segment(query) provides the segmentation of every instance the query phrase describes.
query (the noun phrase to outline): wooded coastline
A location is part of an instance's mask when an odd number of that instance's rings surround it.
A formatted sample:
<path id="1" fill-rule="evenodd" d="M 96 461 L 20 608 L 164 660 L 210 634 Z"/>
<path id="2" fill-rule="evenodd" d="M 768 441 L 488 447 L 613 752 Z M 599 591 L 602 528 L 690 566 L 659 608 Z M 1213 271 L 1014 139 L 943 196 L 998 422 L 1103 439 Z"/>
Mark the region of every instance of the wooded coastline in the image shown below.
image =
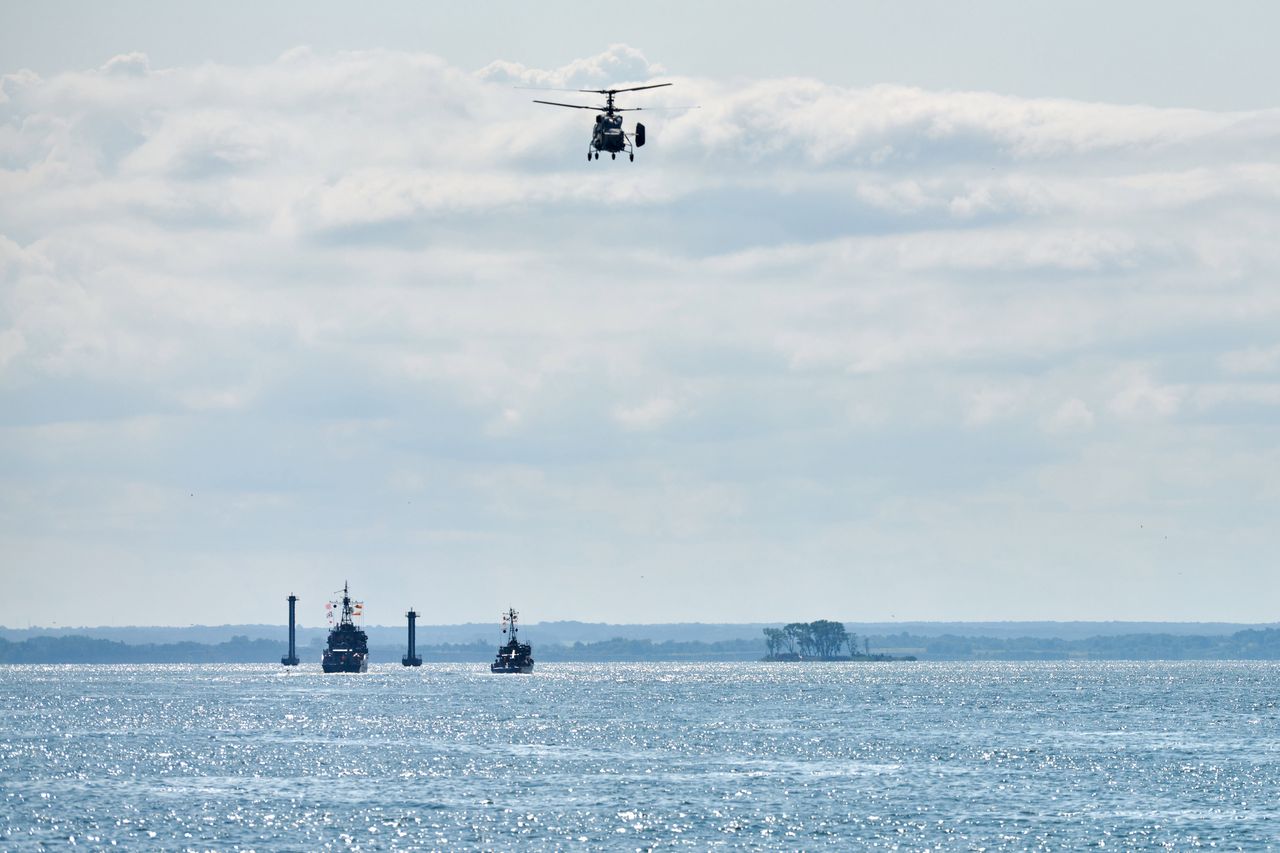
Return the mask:
<path id="1" fill-rule="evenodd" d="M 790 623 L 781 628 L 764 628 L 763 633 L 765 638 L 766 654 L 763 660 L 769 662 L 834 661 L 873 661 L 878 662 L 903 660 L 912 661 L 917 659 L 914 655 L 895 656 L 883 653 L 871 654 L 869 637 L 860 639 L 857 634 L 848 630 L 844 624 L 826 619 L 805 623 Z M 849 654 L 842 654 L 841 650 L 847 648 Z"/>

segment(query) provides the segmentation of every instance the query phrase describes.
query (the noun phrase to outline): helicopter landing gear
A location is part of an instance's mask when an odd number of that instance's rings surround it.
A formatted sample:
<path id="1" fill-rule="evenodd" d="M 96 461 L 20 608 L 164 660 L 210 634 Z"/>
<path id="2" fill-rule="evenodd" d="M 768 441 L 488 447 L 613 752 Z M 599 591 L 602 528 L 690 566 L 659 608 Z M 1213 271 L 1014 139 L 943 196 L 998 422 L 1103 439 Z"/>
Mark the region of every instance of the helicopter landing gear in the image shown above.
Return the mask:
<path id="1" fill-rule="evenodd" d="M 632 153 L 630 154 L 629 155 L 629 160 L 632 162 L 634 162 L 634 154 Z"/>
<path id="2" fill-rule="evenodd" d="M 588 162 L 591 162 L 593 158 L 592 156 L 592 152 L 589 151 L 587 156 Z"/>
<path id="3" fill-rule="evenodd" d="M 611 153 L 611 159 L 617 160 L 616 159 L 616 153 Z"/>

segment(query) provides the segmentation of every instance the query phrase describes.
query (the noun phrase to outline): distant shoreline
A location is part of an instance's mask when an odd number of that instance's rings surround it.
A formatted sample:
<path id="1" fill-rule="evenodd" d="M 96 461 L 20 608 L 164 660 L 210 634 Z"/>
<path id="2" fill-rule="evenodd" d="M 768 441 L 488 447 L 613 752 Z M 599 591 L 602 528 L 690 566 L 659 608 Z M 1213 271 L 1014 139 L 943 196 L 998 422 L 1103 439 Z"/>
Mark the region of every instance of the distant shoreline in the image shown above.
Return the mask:
<path id="1" fill-rule="evenodd" d="M 863 637 L 906 635 L 918 637 L 946 636 L 1003 639 L 1027 637 L 1061 640 L 1130 635 L 1227 636 L 1246 630 L 1280 629 L 1280 622 L 1261 623 L 1170 621 L 1078 621 L 1027 620 L 1019 621 L 844 621 L 846 629 Z M 617 638 L 709 642 L 759 637 L 764 628 L 783 628 L 783 622 L 703 623 L 610 623 L 565 620 L 540 622 L 526 621 L 521 625 L 544 642 L 564 644 L 598 642 Z M 35 637 L 76 635 L 135 644 L 191 642 L 217 644 L 243 635 L 253 639 L 275 639 L 285 635 L 285 615 L 283 606 L 279 622 L 174 626 L 152 625 L 98 626 L 44 626 L 8 627 L 0 624 L 0 639 L 18 642 Z M 496 619 L 485 622 L 430 624 L 418 620 L 418 638 L 420 643 L 464 643 L 494 640 L 501 630 Z M 393 624 L 366 623 L 365 628 L 374 644 L 401 642 L 406 625 L 398 620 Z M 323 640 L 328 630 L 322 621 L 310 622 L 304 612 L 297 631 L 302 646 L 317 638 Z"/>
<path id="2" fill-rule="evenodd" d="M 928 635 L 909 633 L 863 634 L 870 652 L 843 660 L 996 661 L 1076 661 L 1121 660 L 1144 661 L 1208 660 L 1280 661 L 1280 628 L 1248 629 L 1226 634 L 1137 633 L 1068 639 L 1027 636 L 967 636 L 952 634 Z M 267 626 L 274 636 L 235 635 L 225 641 L 210 643 L 188 641 L 138 643 L 72 634 L 63 635 L 41 634 L 18 641 L 0 639 L 0 664 L 115 663 L 277 663 L 286 647 L 286 629 L 282 626 Z M 539 662 L 760 662 L 768 653 L 763 637 L 742 637 L 711 641 L 614 637 L 596 641 L 557 642 L 552 631 L 543 633 L 537 625 L 524 629 Z M 490 662 L 501 636 L 492 628 L 488 636 L 475 636 L 464 642 L 424 642 L 421 629 L 417 650 L 425 662 Z M 387 629 L 370 636 L 370 656 L 373 663 L 398 662 L 405 649 L 404 629 Z M 298 651 L 304 663 L 318 659 L 321 636 L 302 638 Z"/>

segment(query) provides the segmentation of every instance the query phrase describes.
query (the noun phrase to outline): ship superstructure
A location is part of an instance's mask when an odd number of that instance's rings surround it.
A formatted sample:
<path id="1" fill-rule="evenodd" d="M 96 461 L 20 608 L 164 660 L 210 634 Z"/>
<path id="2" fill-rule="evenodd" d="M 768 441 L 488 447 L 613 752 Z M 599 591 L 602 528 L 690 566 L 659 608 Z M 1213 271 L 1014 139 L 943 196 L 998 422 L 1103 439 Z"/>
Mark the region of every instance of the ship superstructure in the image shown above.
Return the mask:
<path id="1" fill-rule="evenodd" d="M 518 614 L 512 607 L 502 616 L 502 630 L 508 637 L 507 642 L 499 648 L 495 661 L 491 666 L 491 673 L 532 673 L 534 665 L 531 645 L 519 642 L 517 638 L 517 622 Z"/>
<path id="2" fill-rule="evenodd" d="M 341 598 L 328 603 L 326 607 L 331 628 L 322 658 L 323 671 L 327 673 L 346 672 L 360 673 L 367 671 L 368 657 L 367 633 L 355 624 L 355 620 L 362 618 L 363 602 L 353 601 L 349 594 L 349 585 L 345 583 Z"/>

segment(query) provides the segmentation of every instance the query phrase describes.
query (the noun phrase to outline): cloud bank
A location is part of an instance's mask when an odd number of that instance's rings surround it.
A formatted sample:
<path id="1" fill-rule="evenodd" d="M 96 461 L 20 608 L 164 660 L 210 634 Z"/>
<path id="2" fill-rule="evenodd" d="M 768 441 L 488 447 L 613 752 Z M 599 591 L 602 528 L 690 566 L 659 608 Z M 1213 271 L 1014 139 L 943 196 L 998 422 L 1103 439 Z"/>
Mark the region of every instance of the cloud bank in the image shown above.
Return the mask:
<path id="1" fill-rule="evenodd" d="M 725 620 L 804 618 L 1273 618 L 1262 602 L 1274 595 L 1280 398 L 1280 110 L 1222 113 L 782 79 L 736 82 L 670 75 L 635 48 L 621 45 L 554 70 L 497 62 L 472 73 L 422 53 L 291 51 L 268 65 L 157 68 L 137 53 L 50 78 L 14 70 L 0 84 L 0 546 L 18 592 L 4 622 L 164 622 L 175 604 L 195 622 L 277 618 L 277 597 L 295 589 L 317 604 L 344 576 L 360 580 L 389 623 L 411 602 L 432 622 L 484 618 L 516 598 L 532 619 Z M 590 114 L 538 106 L 514 86 L 585 88 L 659 78 L 677 86 L 628 98 L 635 106 L 700 105 L 700 110 L 642 113 L 651 140 L 634 162 L 585 162 Z"/>

